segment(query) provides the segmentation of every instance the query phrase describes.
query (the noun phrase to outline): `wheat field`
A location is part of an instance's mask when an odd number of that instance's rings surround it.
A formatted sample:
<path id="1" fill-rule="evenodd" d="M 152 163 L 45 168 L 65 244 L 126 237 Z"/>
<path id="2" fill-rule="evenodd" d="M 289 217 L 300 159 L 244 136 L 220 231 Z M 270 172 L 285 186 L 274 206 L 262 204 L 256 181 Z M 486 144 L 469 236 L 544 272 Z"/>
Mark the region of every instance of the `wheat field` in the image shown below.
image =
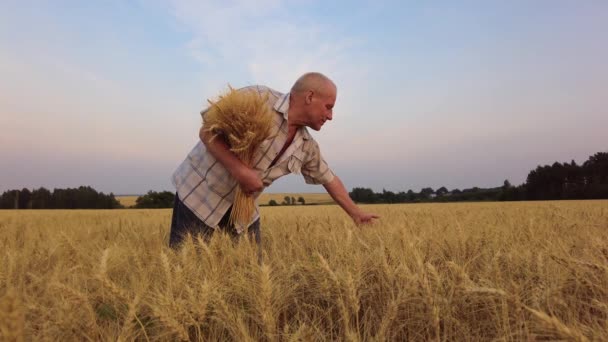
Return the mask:
<path id="1" fill-rule="evenodd" d="M 217 233 L 208 245 L 190 239 L 176 252 L 167 247 L 171 210 L 148 210 L 0 211 L 0 341 L 36 340 L 77 341 L 93 340 L 148 341 L 168 340 L 301 341 L 347 340 L 352 341 L 429 341 L 608 340 L 608 201 L 562 201 L 554 202 L 395 205 L 371 205 L 364 208 L 383 217 L 372 226 L 355 227 L 337 205 L 262 208 L 263 243 L 260 262 L 256 245 L 243 239 L 237 242 Z"/>
<path id="2" fill-rule="evenodd" d="M 128 208 L 136 205 L 136 201 L 139 196 L 127 195 L 120 195 L 115 197 L 119 202 L 121 204 L 126 208 Z"/>
<path id="3" fill-rule="evenodd" d="M 258 204 L 263 205 L 267 205 L 270 200 L 275 200 L 280 205 L 284 200 L 285 196 L 296 199 L 296 203 L 299 197 L 301 197 L 305 200 L 305 204 L 330 204 L 335 203 L 329 194 L 325 193 L 262 193 L 258 199 Z"/>

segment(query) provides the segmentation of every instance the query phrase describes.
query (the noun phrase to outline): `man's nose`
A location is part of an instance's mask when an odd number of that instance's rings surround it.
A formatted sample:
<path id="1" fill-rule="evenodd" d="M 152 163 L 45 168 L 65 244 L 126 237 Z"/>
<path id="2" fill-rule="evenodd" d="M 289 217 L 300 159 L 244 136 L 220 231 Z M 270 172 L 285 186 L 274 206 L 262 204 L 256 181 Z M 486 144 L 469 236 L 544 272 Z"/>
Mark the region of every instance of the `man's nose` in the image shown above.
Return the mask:
<path id="1" fill-rule="evenodd" d="M 327 120 L 332 120 L 333 115 L 332 111 L 330 111 L 327 116 Z"/>

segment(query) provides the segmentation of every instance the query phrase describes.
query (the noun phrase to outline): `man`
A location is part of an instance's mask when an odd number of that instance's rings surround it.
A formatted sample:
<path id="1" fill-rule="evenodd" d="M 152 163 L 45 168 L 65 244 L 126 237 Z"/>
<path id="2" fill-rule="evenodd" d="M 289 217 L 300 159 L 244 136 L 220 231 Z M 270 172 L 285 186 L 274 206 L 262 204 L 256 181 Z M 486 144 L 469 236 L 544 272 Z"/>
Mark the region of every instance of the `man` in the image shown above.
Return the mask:
<path id="1" fill-rule="evenodd" d="M 264 86 L 249 86 L 238 91 L 255 91 L 264 96 L 268 96 L 268 105 L 272 107 L 274 116 L 274 129 L 270 138 L 261 144 L 254 158 L 254 166 L 250 167 L 241 162 L 231 150 L 224 139 L 210 139 L 210 135 L 201 128 L 199 141 L 173 175 L 173 182 L 177 189 L 173 213 L 170 237 L 170 246 L 174 247 L 178 245 L 186 234 L 201 234 L 207 240 L 216 229 L 224 230 L 236 237 L 247 227 L 232 227 L 227 224 L 237 185 L 248 196 L 259 196 L 262 190 L 278 178 L 290 173 L 302 174 L 307 184 L 322 184 L 330 195 L 357 224 L 368 223 L 380 216 L 362 211 L 350 198 L 342 182 L 331 170 L 321 155 L 318 144 L 307 131 L 306 127 L 319 131 L 327 120 L 332 120 L 337 91 L 335 84 L 321 73 L 306 73 L 297 80 L 289 93 L 283 94 Z M 259 244 L 261 240 L 259 214 L 258 207 L 248 227 L 250 235 Z"/>

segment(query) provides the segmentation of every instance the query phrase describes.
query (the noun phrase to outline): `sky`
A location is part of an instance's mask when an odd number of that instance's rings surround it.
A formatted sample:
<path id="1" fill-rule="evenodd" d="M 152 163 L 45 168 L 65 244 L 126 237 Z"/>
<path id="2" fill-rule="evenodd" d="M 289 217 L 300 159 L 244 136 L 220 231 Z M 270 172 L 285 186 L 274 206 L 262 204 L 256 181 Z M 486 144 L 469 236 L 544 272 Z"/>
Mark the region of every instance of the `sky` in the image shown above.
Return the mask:
<path id="1" fill-rule="evenodd" d="M 339 88 L 333 119 L 318 132 L 309 130 L 319 143 L 324 158 L 349 190 L 356 187 L 402 191 L 444 187 L 448 189 L 501 186 L 506 178 L 515 186 L 524 182 L 529 171 L 539 165 L 575 161 L 580 164 L 595 152 L 608 151 L 608 64 L 608 1 L 529 1 L 338 1 L 286 0 L 228 1 L 180 0 L 22 1 L 4 0 L 0 2 L 0 191 L 24 188 L 64 188 L 85 185 L 116 194 L 140 194 L 150 191 L 174 190 L 170 177 L 197 141 L 201 119 L 199 113 L 208 100 L 228 88 L 262 84 L 285 93 L 303 72 L 319 71 L 332 78 Z M 306 185 L 300 175 L 289 175 L 274 183 L 267 192 L 324 192 L 321 186 Z"/>

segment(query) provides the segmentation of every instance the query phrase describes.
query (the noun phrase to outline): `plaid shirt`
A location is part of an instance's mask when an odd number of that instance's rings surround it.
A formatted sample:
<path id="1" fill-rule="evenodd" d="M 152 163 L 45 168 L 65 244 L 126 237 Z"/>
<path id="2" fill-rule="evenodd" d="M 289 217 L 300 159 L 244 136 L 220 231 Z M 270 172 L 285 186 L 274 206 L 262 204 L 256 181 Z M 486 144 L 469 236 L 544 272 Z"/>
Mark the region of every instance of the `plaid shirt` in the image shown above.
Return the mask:
<path id="1" fill-rule="evenodd" d="M 302 174 L 307 184 L 326 184 L 334 178 L 334 174 L 328 166 L 321 154 L 318 144 L 309 133 L 305 127 L 300 127 L 297 131 L 293 141 L 273 167 L 269 166 L 281 150 L 287 140 L 288 128 L 289 93 L 282 94 L 272 89 L 262 86 L 249 86 L 238 91 L 256 91 L 263 95 L 268 94 L 268 105 L 274 109 L 274 127 L 269 139 L 261 143 L 254 157 L 253 168 L 258 171 L 265 186 L 269 186 L 277 179 L 290 173 Z M 207 225 L 216 229 L 222 217 L 232 205 L 238 184 L 225 167 L 207 151 L 205 145 L 199 140 L 186 158 L 173 174 L 172 180 L 181 201 Z M 259 218 L 259 208 L 256 203 L 255 215 L 251 219 L 250 224 Z M 247 227 L 236 227 L 237 231 L 241 232 Z M 202 113 L 204 119 L 205 109 Z"/>

